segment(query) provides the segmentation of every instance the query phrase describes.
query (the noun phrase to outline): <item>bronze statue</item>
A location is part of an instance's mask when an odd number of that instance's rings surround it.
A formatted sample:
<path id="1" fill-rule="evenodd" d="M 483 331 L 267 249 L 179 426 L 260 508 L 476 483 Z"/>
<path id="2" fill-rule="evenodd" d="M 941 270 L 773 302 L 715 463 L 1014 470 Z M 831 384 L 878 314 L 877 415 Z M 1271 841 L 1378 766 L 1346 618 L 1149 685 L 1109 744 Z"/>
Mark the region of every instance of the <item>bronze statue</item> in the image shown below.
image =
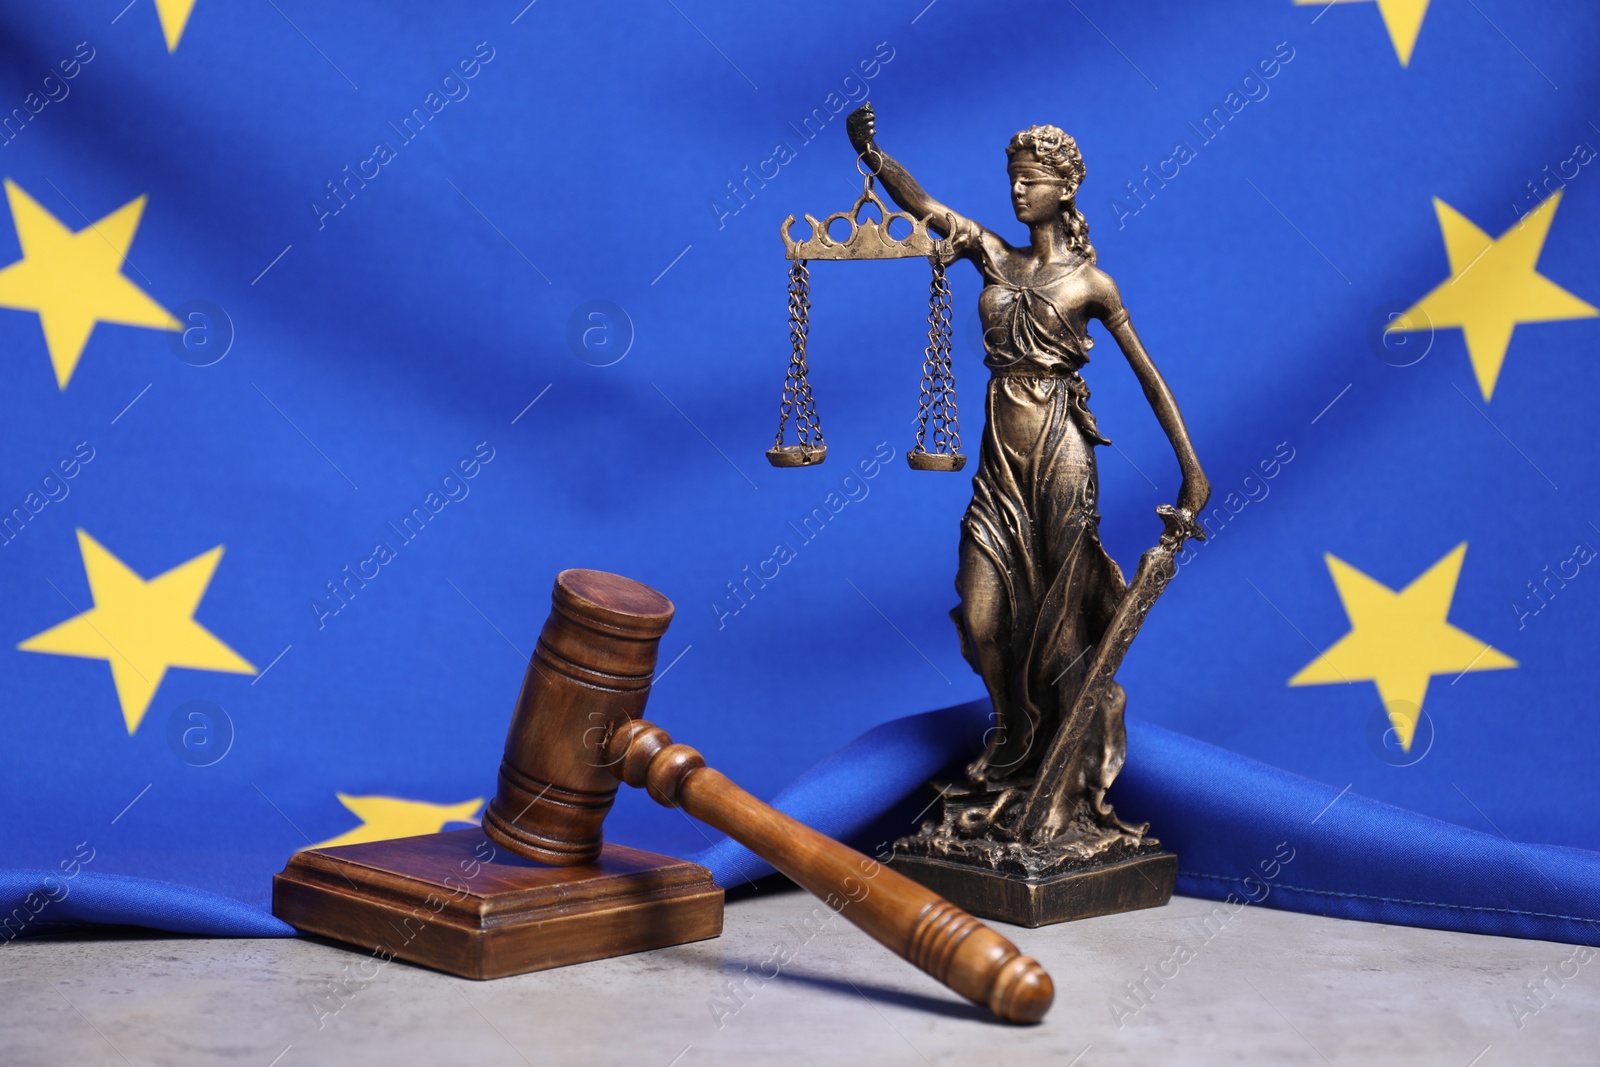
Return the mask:
<path id="1" fill-rule="evenodd" d="M 1145 830 L 1119 821 L 1104 796 L 1125 761 L 1124 694 L 1112 677 L 1148 608 L 1175 571 L 1172 558 L 1186 537 L 1204 537 L 1193 519 L 1208 502 L 1209 486 L 1173 396 L 1135 331 L 1115 282 L 1097 266 L 1087 222 L 1074 200 L 1086 171 L 1076 141 L 1056 126 L 1035 126 L 1014 135 L 1006 149 L 1014 212 L 1029 231 L 1028 244 L 1018 247 L 931 197 L 877 142 L 871 104 L 850 114 L 846 130 L 860 158 L 900 207 L 939 235 L 939 263 L 968 259 L 983 276 L 979 312 L 990 379 L 973 498 L 962 520 L 955 619 L 966 659 L 983 680 L 994 708 L 984 753 L 967 768 L 966 781 L 944 787 L 936 817 L 896 846 L 896 863 L 977 911 L 1031 925 L 1166 900 L 1177 864 Z M 1131 588 L 1100 542 L 1095 446 L 1108 444 L 1088 406 L 1089 390 L 1079 372 L 1090 356 L 1089 320 L 1099 320 L 1121 347 L 1173 448 L 1183 477 L 1176 505 L 1158 509 L 1167 527 L 1159 544 L 1145 555 Z M 1160 900 L 1147 900 L 1132 877 L 1132 894 L 1114 886 L 1082 887 L 1051 905 L 1039 882 L 1142 858 L 1165 859 L 1155 867 L 1167 886 Z M 1029 906 L 1015 906 L 1016 888 L 969 875 L 992 871 L 1028 882 Z"/>

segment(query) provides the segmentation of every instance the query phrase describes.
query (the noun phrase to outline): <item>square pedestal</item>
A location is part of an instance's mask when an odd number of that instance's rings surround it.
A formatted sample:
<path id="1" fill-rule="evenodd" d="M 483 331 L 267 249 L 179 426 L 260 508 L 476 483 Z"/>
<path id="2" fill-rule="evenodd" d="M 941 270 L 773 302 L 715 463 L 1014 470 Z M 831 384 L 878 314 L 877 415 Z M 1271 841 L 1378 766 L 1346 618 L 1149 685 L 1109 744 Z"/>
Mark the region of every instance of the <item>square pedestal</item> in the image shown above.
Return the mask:
<path id="1" fill-rule="evenodd" d="M 722 929 L 723 893 L 703 866 L 609 843 L 596 863 L 570 867 L 547 866 L 517 856 L 473 829 L 300 852 L 274 877 L 273 914 L 299 929 L 464 977 L 486 979 L 654 949 L 718 936 Z"/>
<path id="2" fill-rule="evenodd" d="M 1000 873 L 985 868 L 916 856 L 896 855 L 887 863 L 891 868 L 928 887 L 975 916 L 1031 927 L 1121 912 L 1165 905 L 1174 893 L 1178 857 L 1170 853 L 1160 852 L 1102 866 L 1035 878 Z"/>

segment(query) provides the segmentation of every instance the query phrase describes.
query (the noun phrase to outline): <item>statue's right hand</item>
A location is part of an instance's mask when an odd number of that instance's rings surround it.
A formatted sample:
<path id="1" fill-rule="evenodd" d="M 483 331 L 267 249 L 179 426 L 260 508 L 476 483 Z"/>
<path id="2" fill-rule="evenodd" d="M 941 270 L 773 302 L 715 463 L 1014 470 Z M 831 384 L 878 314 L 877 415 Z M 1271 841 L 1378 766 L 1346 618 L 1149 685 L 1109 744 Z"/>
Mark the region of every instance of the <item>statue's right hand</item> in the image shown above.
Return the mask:
<path id="1" fill-rule="evenodd" d="M 873 143 L 875 136 L 875 117 L 873 106 L 870 101 L 850 113 L 847 119 L 847 134 L 852 145 L 861 154 Z"/>

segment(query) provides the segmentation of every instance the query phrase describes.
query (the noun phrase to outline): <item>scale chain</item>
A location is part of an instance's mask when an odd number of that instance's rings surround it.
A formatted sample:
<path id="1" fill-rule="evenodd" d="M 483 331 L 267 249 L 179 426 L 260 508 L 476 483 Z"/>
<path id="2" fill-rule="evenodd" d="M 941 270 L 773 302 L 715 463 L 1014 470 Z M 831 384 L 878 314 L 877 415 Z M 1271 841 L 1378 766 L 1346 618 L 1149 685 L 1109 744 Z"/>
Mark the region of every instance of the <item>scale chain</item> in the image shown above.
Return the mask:
<path id="1" fill-rule="evenodd" d="M 792 352 L 782 394 L 779 428 L 775 440 L 775 447 L 782 448 L 784 434 L 790 415 L 794 416 L 797 441 L 805 449 L 821 447 L 824 441 L 809 380 L 809 369 L 806 349 L 809 329 L 809 272 L 805 260 L 798 260 L 791 267 L 789 281 L 789 328 Z"/>
<path id="2" fill-rule="evenodd" d="M 959 426 L 956 408 L 952 354 L 951 295 L 943 263 L 934 255 L 930 285 L 928 346 L 926 350 L 920 397 L 916 452 L 926 452 L 928 427 L 932 424 L 934 454 L 948 455 L 960 452 Z"/>

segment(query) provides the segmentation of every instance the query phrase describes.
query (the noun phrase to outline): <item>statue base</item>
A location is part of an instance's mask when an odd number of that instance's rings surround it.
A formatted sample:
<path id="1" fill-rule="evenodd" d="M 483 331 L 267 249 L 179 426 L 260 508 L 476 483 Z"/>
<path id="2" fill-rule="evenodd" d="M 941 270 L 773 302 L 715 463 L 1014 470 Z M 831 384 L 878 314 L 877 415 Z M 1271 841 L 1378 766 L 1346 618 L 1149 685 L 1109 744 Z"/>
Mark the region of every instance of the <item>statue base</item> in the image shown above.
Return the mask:
<path id="1" fill-rule="evenodd" d="M 1108 812 L 1099 815 L 1083 801 L 1058 836 L 1043 844 L 1019 840 L 1016 822 L 1031 783 L 982 785 L 969 783 L 941 784 L 933 817 L 915 834 L 896 841 L 888 865 L 937 892 L 974 915 L 1031 927 L 1165 905 L 1174 893 L 1178 857 L 1163 850 L 1158 839 L 1146 836 L 1147 827 L 1124 825 Z"/>
<path id="2" fill-rule="evenodd" d="M 976 916 L 1031 928 L 1074 920 L 1165 905 L 1173 895 L 1178 864 L 1176 854 L 1156 851 L 1099 865 L 1072 868 L 1041 877 L 1023 877 L 973 865 L 898 853 L 888 862 L 888 866 L 931 889 Z"/>

